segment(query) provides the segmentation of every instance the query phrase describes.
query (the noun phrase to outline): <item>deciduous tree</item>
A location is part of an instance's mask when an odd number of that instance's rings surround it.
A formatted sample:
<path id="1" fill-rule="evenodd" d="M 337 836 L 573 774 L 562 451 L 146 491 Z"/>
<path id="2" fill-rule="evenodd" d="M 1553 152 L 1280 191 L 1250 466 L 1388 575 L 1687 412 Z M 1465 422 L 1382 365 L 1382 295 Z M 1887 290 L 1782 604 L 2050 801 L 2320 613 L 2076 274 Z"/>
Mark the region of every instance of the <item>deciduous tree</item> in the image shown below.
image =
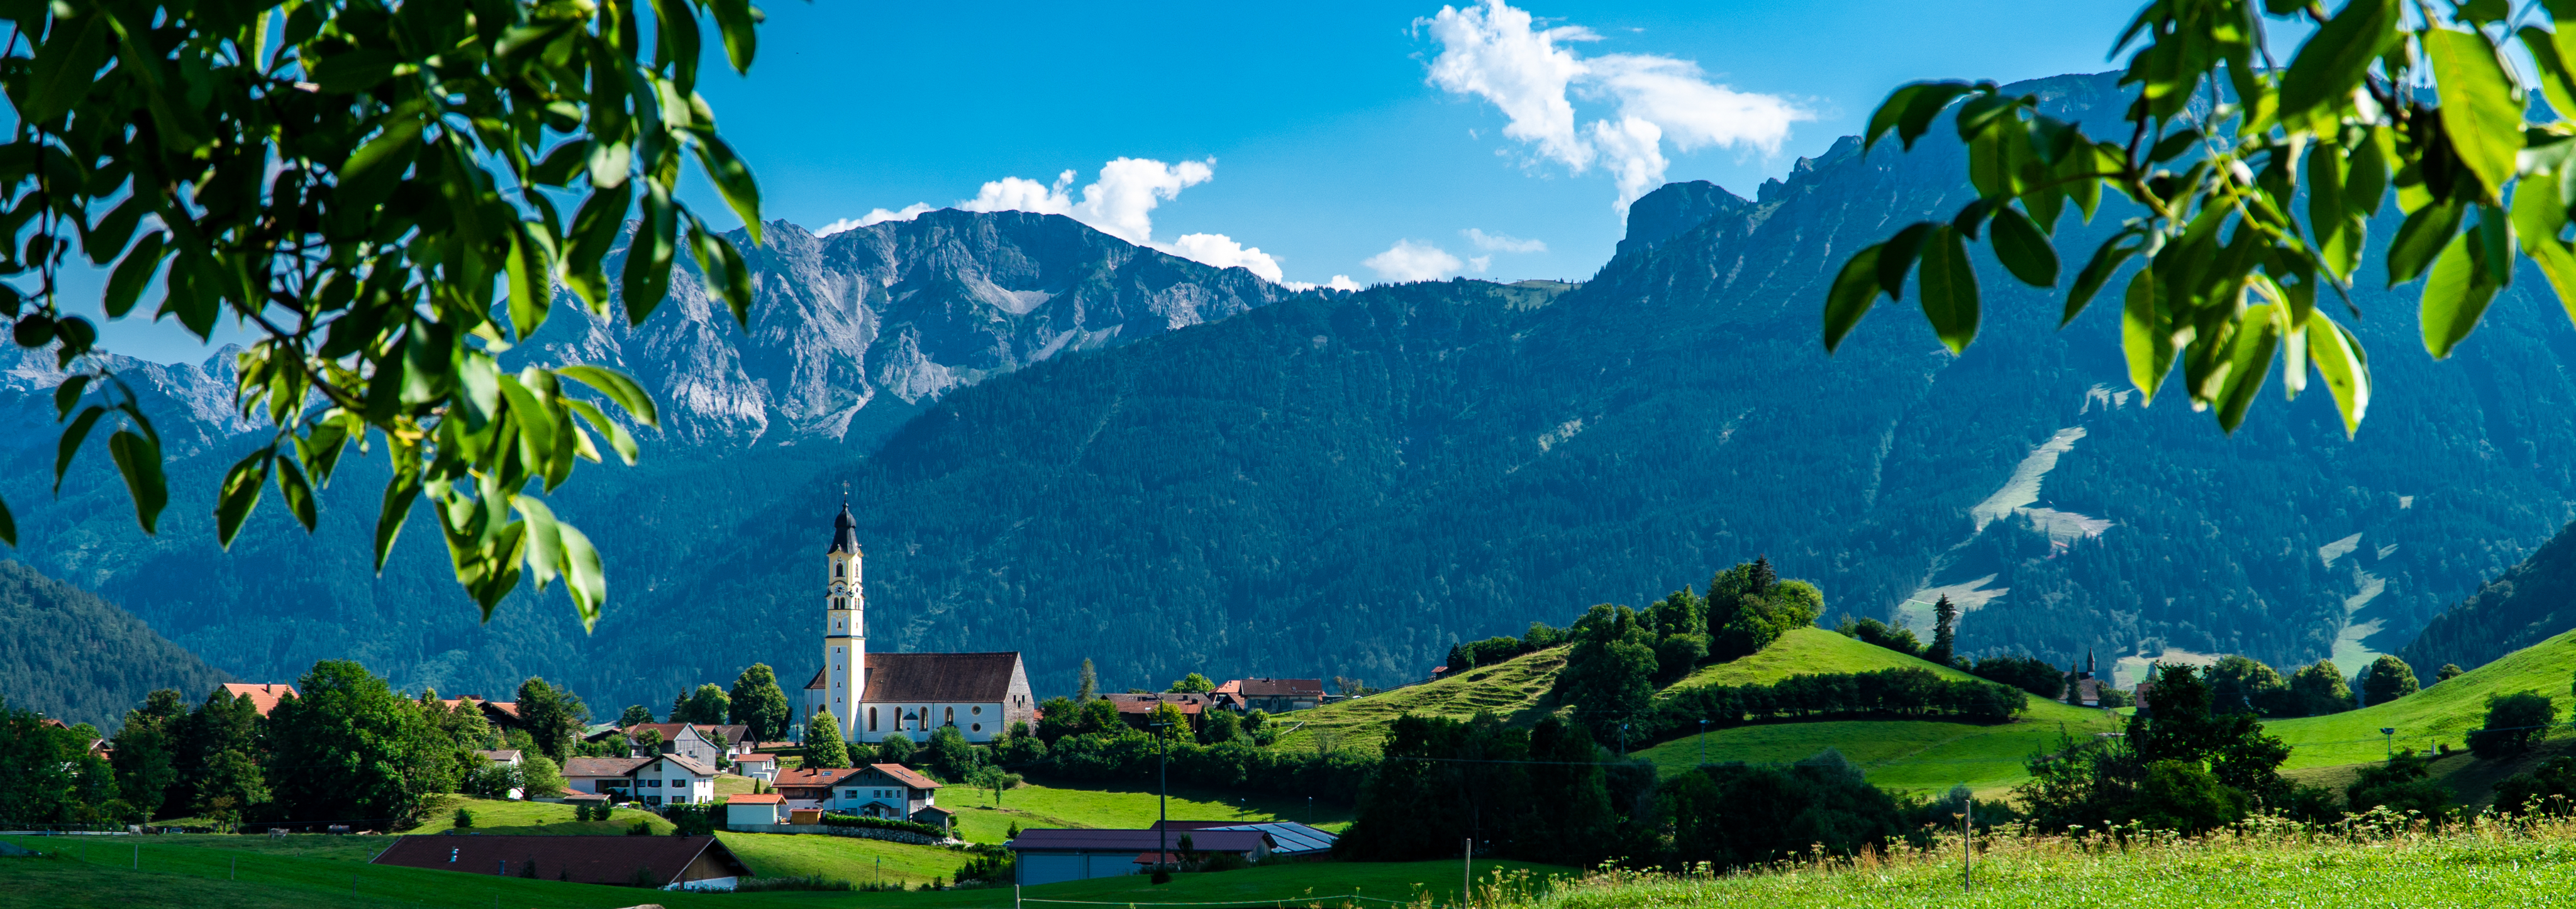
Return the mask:
<path id="1" fill-rule="evenodd" d="M 817 710 L 808 721 L 806 731 L 804 766 L 812 768 L 842 768 L 850 766 L 848 750 L 836 717 L 828 711 Z"/>
<path id="2" fill-rule="evenodd" d="M 728 715 L 731 722 L 748 727 L 748 736 L 754 740 L 765 741 L 783 739 L 787 725 L 792 721 L 792 709 L 772 670 L 768 665 L 757 663 L 741 672 L 728 697 Z"/>

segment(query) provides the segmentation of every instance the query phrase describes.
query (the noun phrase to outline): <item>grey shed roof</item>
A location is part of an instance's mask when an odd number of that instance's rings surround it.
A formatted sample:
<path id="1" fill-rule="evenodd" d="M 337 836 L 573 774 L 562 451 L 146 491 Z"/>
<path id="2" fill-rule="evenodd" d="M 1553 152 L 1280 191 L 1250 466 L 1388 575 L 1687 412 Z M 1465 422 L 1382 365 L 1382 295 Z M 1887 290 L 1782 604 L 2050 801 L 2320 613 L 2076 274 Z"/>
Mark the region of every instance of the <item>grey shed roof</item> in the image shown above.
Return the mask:
<path id="1" fill-rule="evenodd" d="M 1259 831 L 1269 834 L 1273 843 L 1273 854 L 1298 855 L 1330 851 L 1337 838 L 1334 834 L 1301 823 L 1287 822 L 1270 822 L 1207 829 L 1211 831 Z"/>
<path id="2" fill-rule="evenodd" d="M 1147 852 L 1163 848 L 1179 850 L 1181 836 L 1191 836 L 1193 849 L 1206 852 L 1250 852 L 1262 847 L 1268 838 L 1267 832 L 1256 830 L 1206 830 L 1184 831 L 1073 829 L 1025 829 L 1007 845 L 1015 851 L 1064 851 Z"/>

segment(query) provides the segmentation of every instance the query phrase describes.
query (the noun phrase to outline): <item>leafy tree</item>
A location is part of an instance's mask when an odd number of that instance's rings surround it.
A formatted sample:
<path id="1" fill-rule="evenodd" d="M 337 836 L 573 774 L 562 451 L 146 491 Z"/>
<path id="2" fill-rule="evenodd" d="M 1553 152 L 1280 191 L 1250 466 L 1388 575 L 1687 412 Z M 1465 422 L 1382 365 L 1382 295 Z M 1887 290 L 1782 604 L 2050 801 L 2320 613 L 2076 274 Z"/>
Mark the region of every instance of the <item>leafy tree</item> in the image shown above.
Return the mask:
<path id="1" fill-rule="evenodd" d="M 2291 696 L 2289 700 L 2294 705 L 2295 715 L 2324 715 L 2352 709 L 2353 698 L 2349 685 L 2331 660 L 2321 660 L 2294 673 L 2290 681 Z"/>
<path id="2" fill-rule="evenodd" d="M 1171 693 L 1190 693 L 1203 694 L 1213 692 L 1215 688 L 1215 683 L 1199 672 L 1191 672 L 1184 678 L 1173 683 L 1167 691 Z"/>
<path id="3" fill-rule="evenodd" d="M 916 762 L 917 743 L 904 734 L 899 733 L 887 735 L 876 744 L 876 762 L 907 765 L 908 766 Z"/>
<path id="4" fill-rule="evenodd" d="M 2252 797 L 2243 790 L 2225 785 L 2209 769 L 2198 763 L 2182 760 L 2156 760 L 2148 764 L 2144 783 L 2139 789 L 2135 815 L 2129 818 L 2151 828 L 2197 834 L 2243 819 L 2251 810 Z"/>
<path id="5" fill-rule="evenodd" d="M 1707 862 L 1721 868 L 1755 866 L 1798 856 L 1820 847 L 1829 855 L 1847 856 L 1878 847 L 1904 832 L 1904 813 L 1895 798 L 1865 782 L 1857 768 L 1833 755 L 1782 768 L 1734 763 L 1703 766 L 1665 782 L 1659 793 L 1665 815 L 1674 819 L 1674 858 L 1681 863 Z"/>
<path id="6" fill-rule="evenodd" d="M 394 692 L 387 683 L 352 660 L 327 660 L 316 663 L 297 683 L 298 696 L 281 699 L 268 716 L 267 735 L 271 758 L 266 764 L 269 787 L 290 820 L 385 820 L 402 827 L 415 819 L 431 789 L 427 784 L 437 765 L 447 761 L 446 744 L 428 724 L 415 703 Z"/>
<path id="7" fill-rule="evenodd" d="M 177 771 L 187 807 L 198 814 L 227 823 L 236 823 L 249 811 L 272 800 L 260 762 L 265 721 L 249 697 L 237 697 L 219 687 L 179 725 Z"/>
<path id="8" fill-rule="evenodd" d="M 684 694 L 680 702 L 675 704 L 671 722 L 704 725 L 720 725 L 725 723 L 730 710 L 730 700 L 724 689 L 712 683 L 705 683 L 690 692 Z"/>
<path id="9" fill-rule="evenodd" d="M 1033 734 L 1025 722 L 1015 722 L 1004 738 L 994 749 L 997 763 L 1004 767 L 1023 768 L 1032 766 L 1046 759 L 1048 752 L 1048 742 L 1038 735 Z"/>
<path id="10" fill-rule="evenodd" d="M 630 705 L 620 716 L 618 723 L 621 727 L 630 727 L 636 725 L 655 723 L 654 715 L 650 709 L 642 705 Z"/>
<path id="11" fill-rule="evenodd" d="M 1114 702 L 1096 697 L 1084 703 L 1080 712 L 1081 720 L 1080 725 L 1083 731 L 1096 733 L 1121 731 L 1129 727 Z"/>
<path id="12" fill-rule="evenodd" d="M 1461 839 L 1495 840 L 1517 858 L 1531 856 L 1517 835 L 1537 832 L 1522 825 L 1539 806 L 1529 793 L 1528 732 L 1508 727 L 1489 712 L 1465 721 L 1407 714 L 1391 723 L 1381 747 L 1386 759 L 1362 787 L 1358 817 L 1334 846 L 1337 856 L 1370 861 L 1408 861 L 1457 856 Z"/>
<path id="13" fill-rule="evenodd" d="M 1945 666 L 1951 663 L 1955 654 L 1956 627 L 1959 611 L 1946 594 L 1940 596 L 1934 607 L 1935 617 L 1935 629 L 1933 642 L 1925 652 L 1924 659 Z"/>
<path id="14" fill-rule="evenodd" d="M 2413 811 L 2437 826 L 2446 818 L 2452 801 L 2449 791 L 2428 779 L 2430 757 L 2420 756 L 2410 749 L 2392 755 L 2384 766 L 2364 767 L 2347 790 L 2347 806 L 2352 813 L 2360 813 L 2383 807 L 2402 813 Z"/>
<path id="15" fill-rule="evenodd" d="M 40 715 L 30 710 L 13 707 L 0 697 L 0 767 L 10 768 L 0 775 L 0 819 L 27 824 L 60 823 L 75 817 L 79 805 L 75 792 L 75 777 L 87 752 L 87 741 L 73 742 L 78 734 L 48 725 Z"/>
<path id="16" fill-rule="evenodd" d="M 2263 716 L 2297 715 L 2291 709 L 2292 694 L 2288 684 L 2277 671 L 2258 661 L 2238 654 L 2222 658 L 2209 668 L 2206 676 L 2212 695 L 2212 711 L 2218 713 L 2252 713 Z"/>
<path id="17" fill-rule="evenodd" d="M 2556 709 L 2548 697 L 2534 691 L 2490 696 L 2486 700 L 2487 712 L 2483 728 L 2469 732 L 2468 743 L 2473 754 L 2482 759 L 2495 759 L 2517 755 L 2527 750 L 2531 741 L 2556 723 Z"/>
<path id="18" fill-rule="evenodd" d="M 2217 781 L 2267 803 L 2288 792 L 2287 785 L 2276 772 L 2289 756 L 2289 748 L 2277 738 L 2265 735 L 2253 716 L 2245 713 L 2214 714 L 2210 685 L 2189 666 L 2169 666 L 2159 669 L 2148 701 L 2149 715 L 2132 722 L 2127 739 L 2144 761 L 2174 760 L 2207 764 Z"/>
<path id="19" fill-rule="evenodd" d="M 634 741 L 634 746 L 647 754 L 654 754 L 661 753 L 666 740 L 660 730 L 647 728 L 637 735 Z"/>
<path id="20" fill-rule="evenodd" d="M 812 768 L 845 768 L 851 766 L 847 745 L 835 716 L 827 711 L 817 710 L 808 721 L 805 742 L 805 755 L 802 766 Z"/>
<path id="21" fill-rule="evenodd" d="M 2065 672 L 2047 661 L 2031 657 L 2000 655 L 1979 658 L 1969 671 L 1974 676 L 2014 687 L 2042 698 L 2056 698 L 2068 686 Z"/>
<path id="22" fill-rule="evenodd" d="M 2382 655 L 2365 670 L 2361 686 L 2369 704 L 2384 703 L 2416 692 L 2419 688 L 2417 680 L 2410 666 L 2402 660 L 2392 655 Z"/>
<path id="23" fill-rule="evenodd" d="M 1231 710 L 1210 710 L 1204 716 L 1198 738 L 1205 745 L 1238 740 L 1242 735 L 1241 718 Z"/>
<path id="24" fill-rule="evenodd" d="M 278 427 L 216 487 L 217 540 L 229 545 L 272 479 L 291 514 L 309 531 L 317 524 L 315 484 L 328 482 L 348 442 L 376 436 L 393 461 L 373 542 L 379 569 L 416 498 L 430 497 L 459 580 L 487 614 L 529 574 L 540 588 L 561 577 L 587 629 L 607 594 L 596 551 L 527 487 L 557 488 L 600 436 L 631 464 L 636 445 L 626 430 L 564 383 L 580 383 L 648 426 L 657 418 L 651 399 L 632 379 L 595 365 L 536 366 L 505 376 L 496 355 L 538 331 L 561 283 L 602 316 L 613 296 L 603 267 L 640 195 L 641 225 L 617 289 L 630 322 L 640 324 L 665 296 L 682 229 L 709 287 L 745 325 L 752 296 L 742 256 L 677 199 L 684 157 L 693 157 L 758 243 L 759 191 L 696 93 L 701 15 L 711 14 L 735 70 L 752 63 L 757 15 L 746 0 L 652 3 L 649 31 L 635 4 L 275 5 L 166 3 L 30 5 L 6 13 L 27 40 L 6 50 L 15 135 L 0 160 L 0 193 L 33 229 L 30 244 L 0 257 L 0 273 L 33 279 L 33 291 L 0 291 L 0 309 L 21 348 L 56 347 L 57 363 L 74 368 L 55 393 L 68 454 L 103 421 L 116 428 L 108 443 L 147 533 L 168 500 L 160 443 L 134 392 L 92 353 L 97 328 L 66 309 L 59 280 L 74 251 L 110 270 L 102 305 L 109 319 L 128 316 L 156 274 L 165 274 L 158 311 L 204 339 L 228 313 L 257 339 L 234 358 L 239 409 Z M 0 539 L 15 544 L 14 526 L 0 506 Z M 567 225 L 556 202 L 582 200 Z"/>
<path id="25" fill-rule="evenodd" d="M 143 706 L 129 711 L 112 746 L 111 759 L 121 798 L 146 817 L 161 817 L 179 778 L 177 752 L 183 746 L 179 740 L 188 711 L 178 692 L 169 688 L 151 691 Z M 183 794 L 173 807 L 185 807 Z"/>
<path id="26" fill-rule="evenodd" d="M 1965 246 L 1982 232 L 2015 279 L 2054 288 L 2061 271 L 2049 238 L 2069 204 L 2089 220 L 2107 189 L 2140 207 L 2074 277 L 2063 311 L 2070 322 L 2131 258 L 2144 263 L 2127 283 L 2121 317 L 2131 383 L 2151 400 L 2179 358 L 2185 394 L 2232 433 L 2281 357 L 2285 391 L 2301 392 L 2312 368 L 2331 392 L 2348 434 L 2359 428 L 2374 384 L 2358 340 L 2318 304 L 2345 297 L 2367 249 L 2366 227 L 2393 187 L 2407 221 L 2389 242 L 2385 269 L 2391 286 L 2425 277 L 2419 319 L 2427 352 L 2444 359 L 2466 338 L 2527 255 L 2576 316 L 2576 251 L 2560 238 L 2570 214 L 2563 186 L 2576 136 L 2559 118 L 2576 109 L 2576 83 L 2555 36 L 2576 33 L 2576 12 L 2562 4 L 2460 3 L 2445 24 L 2425 4 L 2413 19 L 2399 0 L 2353 0 L 2329 17 L 2323 4 L 2266 3 L 2262 10 L 2307 20 L 2316 29 L 2289 58 L 2275 57 L 2253 4 L 2149 3 L 2112 46 L 2131 55 L 2123 83 L 2140 86 L 2113 141 L 2097 141 L 2077 125 L 2039 114 L 2036 96 L 2006 97 L 1993 83 L 1919 82 L 1897 89 L 1871 116 L 1864 147 L 1893 130 L 1909 148 L 1957 98 L 1968 98 L 1948 120 L 1967 147 L 1967 174 L 1980 195 L 1948 223 L 1920 222 L 1851 256 L 1824 303 L 1823 343 L 1832 351 L 1882 293 L 1896 299 L 1910 271 L 1931 328 L 1955 353 L 1977 335 L 1980 305 Z M 2535 79 L 2502 62 L 2506 44 L 2517 41 Z M 2216 106 L 2194 109 L 2205 89 Z M 2546 110 L 2554 122 L 2524 122 Z"/>
<path id="27" fill-rule="evenodd" d="M 1056 696 L 1042 701 L 1038 706 L 1039 719 L 1036 729 L 1037 736 L 1050 744 L 1066 736 L 1084 731 L 1082 727 L 1084 712 L 1073 700 L 1062 696 Z"/>
<path id="28" fill-rule="evenodd" d="M 1097 676 L 1092 661 L 1086 657 L 1082 662 L 1076 701 L 1089 702 L 1097 696 L 1098 688 Z"/>
<path id="29" fill-rule="evenodd" d="M 732 688 L 728 701 L 730 722 L 748 727 L 748 736 L 757 742 L 783 739 L 786 727 L 792 720 L 792 709 L 771 668 L 765 664 L 756 663 L 742 672 Z"/>
<path id="30" fill-rule="evenodd" d="M 589 714 L 581 699 L 567 689 L 552 684 L 539 677 L 529 677 L 516 691 L 518 722 L 531 736 L 538 751 L 559 762 L 564 759 L 586 725 Z"/>
<path id="31" fill-rule="evenodd" d="M 2040 830 L 2057 831 L 2076 824 L 2096 829 L 2104 820 L 2193 832 L 2236 819 L 2259 807 L 2296 811 L 2315 802 L 2314 793 L 2303 793 L 2280 777 L 2277 770 L 2290 754 L 2286 745 L 2265 733 L 2250 713 L 2212 714 L 2210 686 L 2189 666 L 2167 666 L 2157 670 L 2147 706 L 2123 740 L 2070 739 L 2056 752 L 2033 757 L 2027 765 L 2031 779 L 2015 789 L 2015 796 Z"/>
<path id="32" fill-rule="evenodd" d="M 533 795 L 526 790 L 522 767 L 477 759 L 478 763 L 466 773 L 460 791 L 475 795 L 493 798 L 505 798 L 514 790 L 520 790 L 522 795 Z M 522 764 L 527 758 L 540 756 L 522 754 Z"/>
<path id="33" fill-rule="evenodd" d="M 568 784 L 558 764 L 541 754 L 523 754 L 519 773 L 526 797 L 533 798 L 551 797 L 566 790 Z"/>
<path id="34" fill-rule="evenodd" d="M 1841 634 L 1866 643 L 1914 656 L 1922 656 L 1925 646 L 1919 642 L 1911 629 L 1891 626 L 1873 618 L 1847 619 L 1836 630 Z M 2053 686 L 2048 692 L 2037 692 L 2044 696 L 2054 696 L 2056 690 Z"/>
<path id="35" fill-rule="evenodd" d="M 965 776 L 964 782 L 978 789 L 992 791 L 996 808 L 1002 805 L 1002 793 L 1020 785 L 1025 779 L 1019 774 L 1007 772 L 996 766 L 982 765 L 975 768 Z"/>
<path id="36" fill-rule="evenodd" d="M 1823 611 L 1823 597 L 1812 585 L 1802 581 L 1780 581 L 1765 559 L 1739 565 L 1717 574 L 1710 583 L 1706 606 L 1712 656 L 1728 660 L 1760 651 L 1789 630 L 1811 626 Z"/>
<path id="37" fill-rule="evenodd" d="M 2436 684 L 2450 680 L 2465 673 L 2458 665 L 2445 663 L 2440 669 L 2437 675 Z"/>
<path id="38" fill-rule="evenodd" d="M 933 730 L 924 748 L 923 763 L 943 780 L 964 780 L 984 763 L 982 753 L 967 741 L 962 731 L 953 725 L 944 724 Z"/>
<path id="39" fill-rule="evenodd" d="M 1554 684 L 1558 699 L 1574 707 L 1574 721 L 1585 726 L 1598 739 L 1618 738 L 1620 727 L 1647 716 L 1655 689 L 1653 683 L 1658 666 L 1656 656 L 1647 643 L 1652 635 L 1638 624 L 1632 609 L 1604 604 L 1592 608 L 1576 627 L 1577 640 Z"/>

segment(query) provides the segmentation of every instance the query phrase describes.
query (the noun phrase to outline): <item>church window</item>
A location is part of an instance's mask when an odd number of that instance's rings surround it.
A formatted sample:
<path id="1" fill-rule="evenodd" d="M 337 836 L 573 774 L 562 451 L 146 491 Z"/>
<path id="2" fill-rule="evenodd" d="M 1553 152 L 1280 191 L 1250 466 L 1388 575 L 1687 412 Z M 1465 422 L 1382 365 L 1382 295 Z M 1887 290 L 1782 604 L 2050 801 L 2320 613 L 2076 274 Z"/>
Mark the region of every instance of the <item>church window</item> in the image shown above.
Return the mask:
<path id="1" fill-rule="evenodd" d="M 980 723 L 971 725 L 970 731 L 980 732 L 981 728 Z"/>
<path id="2" fill-rule="evenodd" d="M 969 708 L 972 715 L 980 715 L 981 711 L 980 705 Z"/>
<path id="3" fill-rule="evenodd" d="M 944 717 L 943 722 L 947 725 L 954 725 L 954 707 L 948 707 L 944 709 Z"/>
<path id="4" fill-rule="evenodd" d="M 834 575 L 836 578 L 844 576 L 845 568 L 845 564 L 836 562 L 834 566 Z"/>
<path id="5" fill-rule="evenodd" d="M 872 706 L 868 708 L 868 731 L 873 732 L 878 731 L 878 709 Z"/>

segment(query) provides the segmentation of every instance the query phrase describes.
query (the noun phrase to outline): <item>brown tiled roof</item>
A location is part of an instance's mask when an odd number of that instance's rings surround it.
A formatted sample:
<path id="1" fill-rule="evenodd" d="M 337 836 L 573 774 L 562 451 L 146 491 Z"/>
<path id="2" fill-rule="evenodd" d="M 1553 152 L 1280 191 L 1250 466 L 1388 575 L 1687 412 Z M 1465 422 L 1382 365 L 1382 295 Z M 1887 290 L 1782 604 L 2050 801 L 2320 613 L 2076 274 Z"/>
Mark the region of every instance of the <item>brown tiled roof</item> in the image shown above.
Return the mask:
<path id="1" fill-rule="evenodd" d="M 1323 691 L 1320 679 L 1294 679 L 1249 678 L 1228 683 L 1239 686 L 1234 692 L 1246 697 L 1309 696 L 1321 697 Z"/>
<path id="2" fill-rule="evenodd" d="M 225 683 L 220 688 L 236 697 L 251 699 L 259 715 L 266 716 L 271 712 L 282 697 L 298 696 L 291 684 L 273 683 L 254 684 L 240 683 Z"/>
<path id="3" fill-rule="evenodd" d="M 818 690 L 825 688 L 825 669 L 818 668 L 814 677 L 805 688 L 808 690 Z"/>
<path id="4" fill-rule="evenodd" d="M 692 773 L 699 775 L 712 776 L 717 774 L 717 768 L 688 756 L 674 753 L 660 755 L 659 759 L 682 768 Z"/>
<path id="5" fill-rule="evenodd" d="M 941 784 L 926 777 L 900 764 L 880 763 L 870 765 L 872 769 L 883 773 L 910 787 L 926 789 L 940 788 Z"/>
<path id="6" fill-rule="evenodd" d="M 779 787 L 827 787 L 836 785 L 847 776 L 859 772 L 856 768 L 798 768 L 781 770 L 775 784 Z"/>
<path id="7" fill-rule="evenodd" d="M 571 777 L 612 777 L 629 775 L 637 768 L 651 762 L 651 758 L 611 758 L 574 757 L 566 759 L 561 769 L 562 776 Z"/>
<path id="8" fill-rule="evenodd" d="M 874 703 L 932 702 L 1003 702 L 1009 697 L 1011 680 L 1021 660 L 1018 652 L 992 652 L 988 653 L 870 653 L 866 655 L 867 673 L 862 684 L 863 701 Z"/>
<path id="9" fill-rule="evenodd" d="M 771 754 L 749 754 L 732 758 L 736 764 L 755 763 L 775 763 L 778 756 Z"/>
<path id="10" fill-rule="evenodd" d="M 775 793 L 766 793 L 746 794 L 734 794 L 727 797 L 727 804 L 780 804 L 784 802 L 784 797 Z"/>
<path id="11" fill-rule="evenodd" d="M 702 856 L 713 859 L 722 871 L 732 876 L 750 876 L 751 870 L 712 836 L 677 837 L 587 836 L 576 835 L 482 836 L 413 835 L 402 837 L 373 860 L 373 864 L 452 871 L 488 875 L 518 876 L 532 862 L 538 879 L 600 884 L 633 885 L 639 868 L 658 886 L 680 882 L 683 871 Z"/>

